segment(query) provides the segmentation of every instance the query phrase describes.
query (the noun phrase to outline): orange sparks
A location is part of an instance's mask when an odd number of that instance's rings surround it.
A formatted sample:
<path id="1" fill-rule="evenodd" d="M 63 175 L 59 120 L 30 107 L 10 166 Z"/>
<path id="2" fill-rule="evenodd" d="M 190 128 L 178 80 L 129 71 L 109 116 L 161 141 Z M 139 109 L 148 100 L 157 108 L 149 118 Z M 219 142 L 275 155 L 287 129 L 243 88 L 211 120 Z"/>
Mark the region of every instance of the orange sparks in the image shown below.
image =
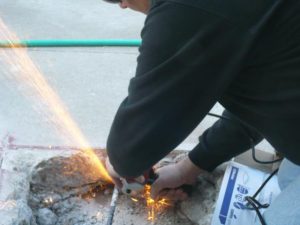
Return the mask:
<path id="1" fill-rule="evenodd" d="M 159 212 L 160 212 L 166 208 L 167 207 L 172 205 L 167 202 L 167 199 L 163 198 L 156 201 L 152 199 L 150 195 L 151 195 L 151 186 L 149 185 L 145 185 L 145 192 L 144 196 L 146 200 L 146 203 L 148 211 L 148 220 L 154 222 L 156 218 L 156 214 Z"/>
<path id="2" fill-rule="evenodd" d="M 67 138 L 77 145 L 83 148 L 85 153 L 89 156 L 91 160 L 98 169 L 101 176 L 108 181 L 112 181 L 104 166 L 88 143 L 86 139 L 77 125 L 72 118 L 70 114 L 60 98 L 47 82 L 42 74 L 29 57 L 25 48 L 13 48 L 9 49 L 1 49 L 0 54 L 0 63 L 2 59 L 4 66 L 8 66 L 8 69 L 4 71 L 8 79 L 11 79 L 18 82 L 22 85 L 26 86 L 27 90 L 23 94 L 30 99 L 34 98 L 38 100 L 42 105 L 39 110 L 53 123 L 62 136 Z M 9 30 L 0 17 L 0 39 L 10 41 L 11 43 L 18 40 L 17 36 L 11 32 Z"/>
<path id="3" fill-rule="evenodd" d="M 161 212 L 168 207 L 172 206 L 173 205 L 169 203 L 167 199 L 163 198 L 158 200 L 155 200 L 151 198 L 151 185 L 145 185 L 144 192 L 142 196 L 141 197 L 146 200 L 147 214 L 147 219 L 153 223 L 156 219 L 156 215 Z M 139 200 L 137 198 L 131 197 L 131 200 L 135 202 L 139 202 Z"/>
<path id="4" fill-rule="evenodd" d="M 44 199 L 43 202 L 45 205 L 51 205 L 55 202 L 54 201 L 52 197 L 48 197 Z"/>
<path id="5" fill-rule="evenodd" d="M 138 202 L 138 199 L 131 197 L 131 200 L 135 202 Z"/>

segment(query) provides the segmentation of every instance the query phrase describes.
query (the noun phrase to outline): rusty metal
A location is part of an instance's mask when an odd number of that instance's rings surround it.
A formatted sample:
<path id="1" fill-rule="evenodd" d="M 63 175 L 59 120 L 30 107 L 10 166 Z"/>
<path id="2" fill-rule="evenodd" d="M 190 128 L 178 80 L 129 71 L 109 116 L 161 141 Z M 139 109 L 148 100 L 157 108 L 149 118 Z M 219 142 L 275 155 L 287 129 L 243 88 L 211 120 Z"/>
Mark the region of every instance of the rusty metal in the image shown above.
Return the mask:
<path id="1" fill-rule="evenodd" d="M 116 207 L 117 200 L 118 198 L 119 192 L 116 186 L 115 185 L 112 197 L 109 211 L 108 216 L 107 222 L 106 225 L 112 225 L 113 223 L 113 219 Z"/>

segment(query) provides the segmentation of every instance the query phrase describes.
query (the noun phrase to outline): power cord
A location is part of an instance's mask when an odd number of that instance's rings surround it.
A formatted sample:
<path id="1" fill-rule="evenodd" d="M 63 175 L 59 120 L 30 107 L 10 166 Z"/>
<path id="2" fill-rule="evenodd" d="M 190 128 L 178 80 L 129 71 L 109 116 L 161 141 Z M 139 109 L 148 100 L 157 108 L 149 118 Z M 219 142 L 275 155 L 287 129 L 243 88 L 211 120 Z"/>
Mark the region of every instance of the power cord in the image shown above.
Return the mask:
<path id="1" fill-rule="evenodd" d="M 263 205 L 262 205 L 255 199 L 253 199 L 249 196 L 248 195 L 245 199 L 249 202 L 247 203 L 250 204 L 256 212 L 260 221 L 262 225 L 267 225 L 262 215 L 259 210 L 261 208 L 266 208 L 268 207 L 268 203 L 267 206 Z M 247 208 L 250 209 L 252 208 Z"/>
<path id="2" fill-rule="evenodd" d="M 252 157 L 254 161 L 260 164 L 271 164 L 279 162 L 283 160 L 283 158 L 279 158 L 271 161 L 262 161 L 258 159 L 257 160 L 256 153 L 255 144 L 253 139 L 251 138 L 250 137 L 251 147 L 252 153 Z"/>
<path id="3" fill-rule="evenodd" d="M 253 196 L 246 196 L 245 199 L 248 203 L 246 205 L 246 209 L 253 210 L 255 210 L 262 225 L 267 225 L 261 213 L 260 214 L 260 209 L 269 207 L 269 204 L 261 204 L 256 198 L 258 195 L 269 181 L 278 171 L 278 169 L 277 169 L 273 171 L 258 189 Z M 262 161 L 258 159 L 257 160 L 256 153 L 255 144 L 254 140 L 245 128 L 240 124 L 230 118 L 229 118 L 225 116 L 212 113 L 208 113 L 209 116 L 215 117 L 217 118 L 226 120 L 237 124 L 242 128 L 244 133 L 248 136 L 250 137 L 250 144 L 252 153 L 252 157 L 255 162 L 262 164 L 272 164 L 281 161 L 283 158 L 276 159 L 271 161 Z"/>
<path id="4" fill-rule="evenodd" d="M 246 196 L 245 199 L 248 203 L 246 205 L 247 209 L 253 209 L 255 210 L 262 225 L 267 225 L 264 219 L 263 218 L 262 214 L 260 213 L 259 209 L 264 208 L 270 207 L 269 206 L 269 204 L 261 204 L 256 198 L 258 195 L 269 181 L 278 171 L 278 169 L 277 169 L 273 171 L 263 183 L 256 192 L 253 196 Z M 250 206 L 251 204 L 252 208 L 248 206 Z"/>
<path id="5" fill-rule="evenodd" d="M 271 161 L 264 161 L 260 160 L 256 157 L 256 153 L 255 144 L 254 140 L 246 129 L 239 123 L 238 123 L 230 118 L 222 115 L 220 115 L 213 113 L 208 113 L 209 116 L 215 117 L 221 119 L 223 119 L 229 121 L 238 125 L 242 128 L 243 131 L 246 136 L 249 136 L 249 139 L 252 153 L 252 157 L 254 161 L 260 164 L 271 164 L 282 161 L 283 158 L 279 158 Z"/>

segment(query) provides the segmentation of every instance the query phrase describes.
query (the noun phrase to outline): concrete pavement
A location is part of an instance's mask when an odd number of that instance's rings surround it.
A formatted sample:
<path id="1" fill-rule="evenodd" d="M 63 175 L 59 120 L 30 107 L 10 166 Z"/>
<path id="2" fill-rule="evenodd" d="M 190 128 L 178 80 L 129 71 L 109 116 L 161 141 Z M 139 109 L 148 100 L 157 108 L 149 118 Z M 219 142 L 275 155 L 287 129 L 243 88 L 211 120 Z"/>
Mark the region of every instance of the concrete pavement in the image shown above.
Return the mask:
<path id="1" fill-rule="evenodd" d="M 92 146 L 100 146 L 104 147 L 112 120 L 119 104 L 126 95 L 130 78 L 134 76 L 138 52 L 138 48 L 101 47 L 97 48 L 37 48 L 29 49 L 28 52 L 34 63 L 39 67 L 50 84 L 58 93 Z M 145 16 L 128 10 L 120 10 L 117 5 L 107 4 L 100 0 L 64 0 L 60 1 L 50 0 L 18 0 L 14 1 L 8 0 L 0 0 L 0 16 L 10 28 L 21 39 L 98 39 L 113 38 L 136 39 L 140 37 L 140 31 L 143 25 Z M 8 133 L 16 138 L 16 143 L 25 144 L 56 145 L 73 144 L 64 140 L 57 134 L 49 121 L 34 110 L 32 102 L 25 99 L 19 91 L 27 88 L 22 84 L 13 82 L 5 74 L 6 68 L 1 68 L 0 73 L 0 94 L 1 98 L 0 105 L 0 138 Z M 207 118 L 179 148 L 190 149 L 197 143 L 198 137 L 215 119 Z M 217 114 L 222 112 L 222 106 L 217 106 L 213 109 Z"/>

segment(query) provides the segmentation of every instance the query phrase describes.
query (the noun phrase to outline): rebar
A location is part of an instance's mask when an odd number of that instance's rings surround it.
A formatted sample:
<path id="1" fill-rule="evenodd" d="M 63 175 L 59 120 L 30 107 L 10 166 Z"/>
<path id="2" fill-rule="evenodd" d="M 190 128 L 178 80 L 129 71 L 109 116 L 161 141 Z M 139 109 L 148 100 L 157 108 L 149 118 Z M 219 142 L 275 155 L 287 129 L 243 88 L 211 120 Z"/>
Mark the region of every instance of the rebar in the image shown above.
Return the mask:
<path id="1" fill-rule="evenodd" d="M 108 213 L 108 217 L 106 225 L 112 225 L 113 223 L 113 219 L 116 207 L 116 205 L 118 197 L 119 192 L 116 186 L 115 185 L 111 201 L 110 208 Z"/>

